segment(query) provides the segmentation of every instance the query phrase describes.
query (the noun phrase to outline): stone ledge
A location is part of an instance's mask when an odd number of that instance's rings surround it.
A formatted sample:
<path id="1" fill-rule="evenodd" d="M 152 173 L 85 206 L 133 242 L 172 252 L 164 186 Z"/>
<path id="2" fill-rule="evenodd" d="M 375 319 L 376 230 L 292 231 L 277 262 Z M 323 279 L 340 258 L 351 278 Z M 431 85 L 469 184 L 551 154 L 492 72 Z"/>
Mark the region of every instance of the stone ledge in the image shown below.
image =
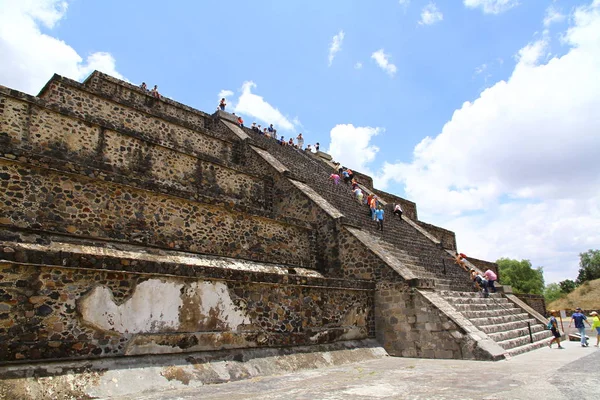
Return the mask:
<path id="1" fill-rule="evenodd" d="M 144 392 L 169 389 L 184 388 L 256 378 L 308 369 L 330 367 L 388 357 L 385 351 L 373 338 L 359 341 L 346 341 L 323 345 L 260 349 L 241 349 L 187 354 L 182 355 L 134 356 L 124 358 L 101 360 L 26 364 L 0 367 L 0 394 L 4 394 L 7 398 L 30 400 L 42 398 L 43 393 L 53 392 L 53 398 L 108 398 L 114 396 L 139 395 Z"/>
<path id="2" fill-rule="evenodd" d="M 210 130 L 204 126 L 200 127 L 177 118 L 162 112 L 155 109 L 141 108 L 122 100 L 118 100 L 101 92 L 96 91 L 85 85 L 74 80 L 55 74 L 46 84 L 37 97 L 27 95 L 12 89 L 6 88 L 14 97 L 23 99 L 27 101 L 33 101 L 37 103 L 41 101 L 46 107 L 50 108 L 54 107 L 57 109 L 68 112 L 69 109 L 59 104 L 51 103 L 44 99 L 38 97 L 43 95 L 50 87 L 53 83 L 57 82 L 71 87 L 86 93 L 90 95 L 131 109 L 158 119 L 160 119 L 191 130 L 206 132 Z M 178 108 L 186 107 L 191 110 L 193 109 L 182 105 L 169 99 L 161 98 L 161 100 L 157 100 L 174 106 Z M 198 115 L 208 119 L 210 116 L 198 110 L 194 110 Z M 216 139 L 225 140 L 213 134 L 208 134 Z M 115 83 L 120 84 L 117 79 Z M 172 104 L 173 102 L 180 105 Z"/>
<path id="3" fill-rule="evenodd" d="M 75 113 L 69 109 L 47 101 L 47 100 L 34 97 L 0 85 L 0 93 L 17 100 L 26 102 L 41 108 L 67 117 L 86 122 L 90 124 L 141 140 L 154 145 L 166 148 L 187 155 L 226 166 L 232 169 L 236 168 L 229 163 L 226 163 L 220 159 L 203 153 L 195 154 L 191 153 L 181 146 L 174 146 L 162 143 L 145 137 L 146 134 L 127 128 L 122 125 L 117 125 L 102 118 L 90 115 L 80 115 Z M 233 145 L 233 142 L 214 135 L 208 128 L 192 128 L 184 126 L 184 128 L 189 129 L 218 141 Z M 162 118 L 151 114 L 149 115 L 160 120 Z"/>
<path id="4" fill-rule="evenodd" d="M 225 111 L 218 110 L 210 116 L 212 117 L 212 118 L 225 120 L 223 121 L 232 123 L 231 122 L 237 125 L 237 117 L 234 115 L 230 113 Z"/>
<path id="5" fill-rule="evenodd" d="M 49 156 L 36 154 L 18 149 L 6 149 L 10 151 L 0 153 L 0 160 L 27 165 L 38 169 L 59 171 L 65 174 L 79 175 L 88 179 L 95 179 L 124 186 L 179 198 L 185 200 L 195 201 L 200 203 L 214 205 L 266 218 L 272 218 L 272 213 L 264 208 L 247 205 L 235 202 L 235 198 L 230 196 L 206 195 L 196 192 L 172 187 L 147 179 L 139 178 L 135 176 L 122 174 L 106 169 L 102 169 L 95 164 L 85 165 L 69 160 L 56 158 Z M 264 185 L 266 179 L 237 170 L 225 165 L 216 164 L 225 169 L 229 169 L 262 181 Z M 304 226 L 305 222 L 282 216 L 279 219 L 293 225 Z"/>
<path id="6" fill-rule="evenodd" d="M 417 278 L 410 269 L 404 266 L 396 257 L 389 255 L 386 251 L 382 249 L 380 245 L 370 239 L 370 235 L 361 230 L 346 226 L 346 230 L 362 243 L 379 258 L 397 273 L 406 281 L 415 281 Z"/>
<path id="7" fill-rule="evenodd" d="M 83 244 L 77 244 L 52 241 L 46 244 L 28 243 L 17 243 L 13 241 L 0 242 L 0 262 L 58 268 L 104 270 L 130 274 L 165 275 L 231 281 L 248 281 L 275 284 L 320 287 L 341 288 L 357 290 L 374 290 L 374 283 L 369 281 L 350 280 L 326 278 L 316 271 L 306 268 L 277 264 L 272 264 L 222 257 L 162 250 L 152 254 L 148 253 L 146 248 L 131 246 L 126 246 L 126 250 Z"/>

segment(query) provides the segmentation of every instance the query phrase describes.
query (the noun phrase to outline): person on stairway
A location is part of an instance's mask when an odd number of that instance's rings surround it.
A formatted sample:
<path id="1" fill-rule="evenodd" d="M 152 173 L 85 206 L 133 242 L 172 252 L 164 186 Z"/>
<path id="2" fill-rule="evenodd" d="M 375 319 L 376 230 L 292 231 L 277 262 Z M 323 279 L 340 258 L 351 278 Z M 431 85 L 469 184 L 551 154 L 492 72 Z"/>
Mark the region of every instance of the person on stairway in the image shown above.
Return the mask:
<path id="1" fill-rule="evenodd" d="M 338 185 L 340 182 L 340 176 L 338 174 L 334 174 L 332 173 L 329 178 L 332 180 L 335 185 Z"/>
<path id="2" fill-rule="evenodd" d="M 467 256 L 462 253 L 457 253 L 455 257 L 455 263 L 457 264 L 467 272 L 469 272 L 469 270 L 465 261 Z"/>
<path id="3" fill-rule="evenodd" d="M 394 207 L 394 209 L 393 213 L 399 216 L 400 220 L 402 220 L 402 215 L 403 211 L 400 204 L 396 204 Z"/>
<path id="4" fill-rule="evenodd" d="M 158 93 L 158 89 L 157 85 L 154 85 L 153 89 L 151 91 L 151 95 L 156 98 L 159 99 L 161 98 L 161 96 L 159 92 Z"/>
<path id="5" fill-rule="evenodd" d="M 373 195 L 369 203 L 369 205 L 371 213 L 371 217 L 373 221 L 376 221 L 376 215 L 375 213 L 378 207 L 377 195 Z"/>
<path id="6" fill-rule="evenodd" d="M 473 282 L 478 292 L 482 293 L 483 297 L 485 298 L 489 297 L 488 283 L 486 279 L 481 275 L 477 273 L 474 269 L 471 269 L 470 271 Z"/>
<path id="7" fill-rule="evenodd" d="M 353 191 L 355 197 L 359 204 L 362 204 L 363 197 L 363 193 L 361 189 L 358 187 L 356 187 Z"/>
<path id="8" fill-rule="evenodd" d="M 555 341 L 558 345 L 558 349 L 564 349 L 564 347 L 562 347 L 560 343 L 560 339 L 561 335 L 558 329 L 558 324 L 556 319 L 556 315 L 557 311 L 555 310 L 551 310 L 550 312 L 551 316 L 549 320 L 549 326 L 551 327 L 550 329 L 554 337 L 553 337 L 549 343 L 549 347 L 552 348 L 552 345 Z"/>
<path id="9" fill-rule="evenodd" d="M 488 283 L 488 287 L 490 288 L 492 293 L 496 293 L 496 290 L 494 284 L 496 280 L 497 282 L 497 276 L 494 272 L 489 269 L 487 269 L 484 273 L 484 277 L 487 279 Z"/>
<path id="10" fill-rule="evenodd" d="M 576 312 L 572 314 L 570 323 L 568 327 L 570 328 L 573 322 L 575 322 L 575 326 L 578 330 L 580 335 L 580 342 L 582 347 L 588 347 L 589 345 L 587 342 L 585 332 L 585 322 L 591 327 L 589 321 L 587 321 L 587 317 L 580 311 L 582 311 L 580 307 L 576 307 Z"/>
<path id="11" fill-rule="evenodd" d="M 300 132 L 296 138 L 298 146 L 298 148 L 302 150 L 304 145 L 304 139 L 301 132 Z"/>
<path id="12" fill-rule="evenodd" d="M 383 233 L 383 231 L 384 211 L 382 207 L 383 206 L 379 206 L 375 212 L 376 220 L 377 218 L 378 229 L 380 229 Z"/>
<path id="13" fill-rule="evenodd" d="M 348 183 L 350 181 L 350 177 L 347 171 L 343 171 L 342 173 L 342 177 L 343 177 L 345 183 Z"/>
<path id="14" fill-rule="evenodd" d="M 225 111 L 226 103 L 225 98 L 222 98 L 220 101 L 219 105 L 219 109 L 222 111 Z"/>

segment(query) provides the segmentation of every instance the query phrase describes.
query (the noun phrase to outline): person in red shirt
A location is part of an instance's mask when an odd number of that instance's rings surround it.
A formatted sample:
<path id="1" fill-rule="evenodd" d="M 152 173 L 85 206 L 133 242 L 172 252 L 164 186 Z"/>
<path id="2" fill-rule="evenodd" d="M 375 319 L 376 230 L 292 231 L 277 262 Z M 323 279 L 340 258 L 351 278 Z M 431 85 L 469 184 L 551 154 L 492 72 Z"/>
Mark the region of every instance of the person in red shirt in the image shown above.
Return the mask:
<path id="1" fill-rule="evenodd" d="M 458 253 L 455 257 L 455 263 L 460 266 L 467 272 L 469 271 L 465 261 L 467 256 L 462 253 Z"/>
<path id="2" fill-rule="evenodd" d="M 237 120 L 237 121 L 239 125 L 239 126 L 243 128 L 244 127 L 243 122 L 243 120 L 241 116 L 239 116 Z"/>

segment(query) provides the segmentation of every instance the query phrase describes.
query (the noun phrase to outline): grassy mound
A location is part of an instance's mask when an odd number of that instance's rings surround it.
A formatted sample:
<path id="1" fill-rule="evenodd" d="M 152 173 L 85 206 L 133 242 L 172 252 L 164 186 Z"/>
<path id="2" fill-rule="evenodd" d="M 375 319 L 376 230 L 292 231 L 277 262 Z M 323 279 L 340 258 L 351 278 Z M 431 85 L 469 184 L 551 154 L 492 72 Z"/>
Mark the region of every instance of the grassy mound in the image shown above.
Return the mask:
<path id="1" fill-rule="evenodd" d="M 600 312 L 600 279 L 586 282 L 567 295 L 546 305 L 548 310 L 554 309 L 557 310 L 566 309 L 564 310 L 574 309 L 579 306 L 584 310 L 595 310 Z"/>

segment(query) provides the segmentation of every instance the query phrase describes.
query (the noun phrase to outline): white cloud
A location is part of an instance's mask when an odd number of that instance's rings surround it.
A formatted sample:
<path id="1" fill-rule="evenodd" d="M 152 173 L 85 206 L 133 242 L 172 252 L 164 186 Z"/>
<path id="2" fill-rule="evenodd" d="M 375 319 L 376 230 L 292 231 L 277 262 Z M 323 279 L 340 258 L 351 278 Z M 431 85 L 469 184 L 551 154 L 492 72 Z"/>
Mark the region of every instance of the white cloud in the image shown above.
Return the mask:
<path id="1" fill-rule="evenodd" d="M 417 22 L 421 25 L 430 25 L 434 24 L 443 20 L 443 14 L 439 10 L 435 4 L 435 3 L 431 2 L 422 9 L 420 22 Z"/>
<path id="2" fill-rule="evenodd" d="M 478 75 L 484 72 L 487 68 L 487 64 L 483 63 L 485 64 L 483 64 L 479 66 L 475 69 L 475 74 Z"/>
<path id="3" fill-rule="evenodd" d="M 328 64 L 330 66 L 331 66 L 335 56 L 337 52 L 341 51 L 341 47 L 345 34 L 343 30 L 340 30 L 333 38 L 329 49 Z"/>
<path id="4" fill-rule="evenodd" d="M 356 127 L 351 124 L 337 124 L 330 132 L 330 144 L 327 152 L 337 161 L 360 172 L 371 174 L 367 164 L 374 160 L 379 148 L 369 144 L 372 137 L 383 131 L 383 129 L 375 127 Z"/>
<path id="5" fill-rule="evenodd" d="M 498 14 L 517 6 L 520 2 L 517 0 L 464 0 L 463 2 L 466 7 L 471 8 L 481 8 L 485 14 Z"/>
<path id="6" fill-rule="evenodd" d="M 266 124 L 273 124 L 279 130 L 294 131 L 294 124 L 277 109 L 267 102 L 265 101 L 263 97 L 252 93 L 252 89 L 257 87 L 253 81 L 245 81 L 241 89 L 241 94 L 237 100 L 236 104 L 233 108 L 234 112 L 252 117 Z"/>
<path id="7" fill-rule="evenodd" d="M 600 69 L 600 0 L 596 0 L 590 5 L 576 9 L 573 15 L 573 25 L 562 35 L 569 51 L 562 56 L 544 60 L 550 43 L 543 39 L 526 45 L 516 54 L 517 64 L 508 80 L 499 82 L 482 92 L 475 101 L 464 103 L 435 137 L 426 137 L 414 149 L 412 162 L 386 164 L 376 177 L 376 185 L 384 187 L 394 182 L 401 184 L 408 198 L 417 202 L 421 218 L 456 231 L 459 248 L 476 257 L 494 260 L 502 256 L 531 259 L 535 266 L 544 266 L 547 282 L 577 277 L 578 252 L 600 247 L 600 167 L 597 160 L 600 147 L 600 117 L 600 79 L 591 79 Z"/>
<path id="8" fill-rule="evenodd" d="M 543 39 L 530 43 L 520 50 L 516 56 L 516 57 L 520 65 L 536 65 L 538 62 L 546 52 L 548 47 L 548 43 L 546 39 Z"/>
<path id="9" fill-rule="evenodd" d="M 362 69 L 363 65 L 361 62 L 357 62 L 354 66 L 355 69 Z"/>
<path id="10" fill-rule="evenodd" d="M 399 5 L 401 6 L 406 10 L 410 4 L 410 0 L 399 0 Z"/>
<path id="11" fill-rule="evenodd" d="M 33 94 L 37 93 L 50 78 L 55 73 L 78 80 L 85 78 L 89 73 L 96 69 L 121 79 L 122 75 L 117 72 L 114 58 L 109 53 L 101 52 L 89 54 L 85 60 L 70 46 L 63 41 L 41 32 L 40 25 L 50 29 L 54 28 L 66 14 L 68 6 L 67 1 L 49 0 L 24 0 L 20 1 L 0 0 L 0 60 L 0 84 Z"/>
<path id="12" fill-rule="evenodd" d="M 561 22 L 566 18 L 554 5 L 552 5 L 547 8 L 543 23 L 545 27 L 549 27 L 550 25 L 554 23 Z"/>
<path id="13" fill-rule="evenodd" d="M 230 90 L 221 90 L 218 95 L 217 97 L 220 99 L 224 98 L 226 99 L 234 95 L 234 92 Z"/>
<path id="14" fill-rule="evenodd" d="M 384 53 L 384 49 L 381 49 L 371 54 L 371 58 L 375 60 L 379 67 L 391 76 L 393 77 L 397 71 L 397 67 L 393 64 L 389 62 L 389 54 Z"/>

